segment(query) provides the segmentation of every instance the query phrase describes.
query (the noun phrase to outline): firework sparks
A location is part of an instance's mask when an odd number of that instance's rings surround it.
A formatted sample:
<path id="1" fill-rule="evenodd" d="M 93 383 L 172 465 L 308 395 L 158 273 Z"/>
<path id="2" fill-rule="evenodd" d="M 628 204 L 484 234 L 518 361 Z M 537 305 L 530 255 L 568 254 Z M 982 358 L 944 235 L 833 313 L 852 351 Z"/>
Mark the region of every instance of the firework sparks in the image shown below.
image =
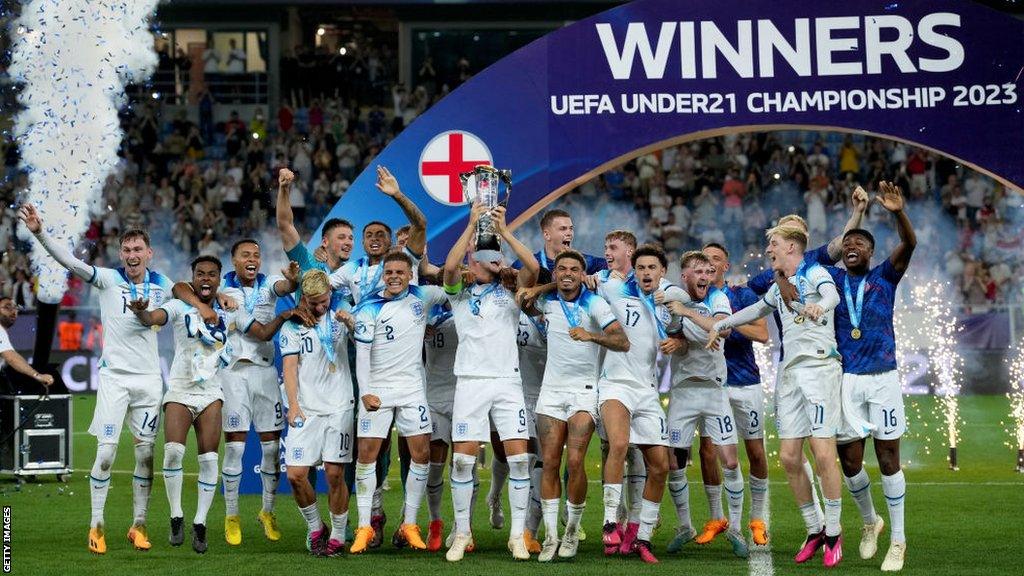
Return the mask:
<path id="1" fill-rule="evenodd" d="M 939 399 L 938 406 L 942 412 L 950 454 L 950 467 L 954 470 L 958 469 L 956 451 L 959 438 L 960 419 L 958 400 L 960 390 L 963 361 L 956 348 L 958 328 L 956 316 L 951 308 L 949 295 L 950 288 L 947 282 L 931 281 L 915 285 L 912 295 L 915 307 L 923 310 L 928 321 L 921 326 L 927 338 L 931 368 L 937 379 L 936 394 Z"/>
<path id="2" fill-rule="evenodd" d="M 1010 391 L 1007 395 L 1010 401 L 1013 428 L 1009 430 L 1011 438 L 1015 441 L 1014 447 L 1017 451 L 1017 472 L 1024 472 L 1024 347 L 1018 343 L 1016 354 L 1010 365 Z"/>
<path id="3" fill-rule="evenodd" d="M 775 411 L 769 405 L 772 401 L 777 374 L 777 367 L 773 355 L 774 351 L 771 344 L 763 344 L 753 341 L 753 349 L 756 363 L 758 367 L 766 401 L 763 414 L 767 415 Z M 770 442 L 775 436 L 768 426 L 763 426 L 765 437 L 766 451 L 769 446 L 775 444 Z M 769 450 L 767 454 L 770 458 L 775 458 L 778 452 L 774 450 Z"/>

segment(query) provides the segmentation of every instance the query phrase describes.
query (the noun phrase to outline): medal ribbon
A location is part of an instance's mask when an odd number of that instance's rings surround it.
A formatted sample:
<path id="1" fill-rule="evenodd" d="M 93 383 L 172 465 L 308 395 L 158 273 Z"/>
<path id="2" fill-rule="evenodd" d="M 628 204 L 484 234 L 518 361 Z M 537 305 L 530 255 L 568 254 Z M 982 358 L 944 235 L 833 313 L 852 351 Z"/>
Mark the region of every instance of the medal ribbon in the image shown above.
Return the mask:
<path id="1" fill-rule="evenodd" d="M 579 327 L 579 322 L 577 316 L 580 306 L 580 302 L 584 295 L 585 288 L 581 287 L 580 292 L 574 302 L 574 306 L 571 311 L 559 293 L 557 296 L 563 312 L 568 322 L 570 329 Z"/>
<path id="2" fill-rule="evenodd" d="M 334 327 L 333 311 L 328 310 L 324 319 L 317 323 L 315 329 L 322 348 L 328 359 L 328 361 L 331 365 L 335 365 L 335 352 L 333 339 Z"/>
<path id="3" fill-rule="evenodd" d="M 364 256 L 360 261 L 360 269 L 361 273 L 360 284 L 360 300 L 364 299 L 374 291 L 379 283 L 383 272 L 383 263 L 379 264 L 373 278 L 372 284 L 368 284 L 367 280 L 370 266 L 369 262 L 369 258 Z"/>
<path id="4" fill-rule="evenodd" d="M 492 283 L 478 295 L 474 295 L 471 288 L 470 291 L 470 301 L 469 303 L 472 314 L 476 316 L 480 316 L 482 300 L 489 294 L 498 288 L 500 284 L 499 282 Z"/>
<path id="5" fill-rule="evenodd" d="M 866 278 L 862 279 L 857 289 L 856 301 L 853 299 L 852 292 L 849 281 L 848 273 L 844 278 L 844 295 L 848 310 L 851 324 L 855 330 L 859 330 L 859 325 L 862 318 L 863 305 L 866 282 Z"/>

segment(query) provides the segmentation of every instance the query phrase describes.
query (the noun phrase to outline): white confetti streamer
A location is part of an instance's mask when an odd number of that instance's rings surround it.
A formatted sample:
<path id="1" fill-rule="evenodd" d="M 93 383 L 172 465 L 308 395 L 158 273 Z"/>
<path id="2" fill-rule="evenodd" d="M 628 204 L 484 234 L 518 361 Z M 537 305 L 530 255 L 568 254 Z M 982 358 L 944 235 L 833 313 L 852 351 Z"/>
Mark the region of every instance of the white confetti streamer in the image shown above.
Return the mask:
<path id="1" fill-rule="evenodd" d="M 22 33 L 13 35 L 11 77 L 23 87 L 18 99 L 24 108 L 18 113 L 14 130 L 22 157 L 22 166 L 29 174 L 29 187 L 23 201 L 37 205 L 49 234 L 66 245 L 72 246 L 88 227 L 90 216 L 102 210 L 101 196 L 104 183 L 119 161 L 117 154 L 123 136 L 117 112 L 126 103 L 124 89 L 128 83 L 142 83 L 153 71 L 157 62 L 148 20 L 153 16 L 158 0 L 30 0 L 23 5 L 20 18 L 11 26 Z M 34 242 L 33 267 L 39 278 L 39 300 L 53 303 L 59 302 L 66 288 L 66 272 Z M 27 239 L 30 235 L 21 227 L 18 232 Z"/>

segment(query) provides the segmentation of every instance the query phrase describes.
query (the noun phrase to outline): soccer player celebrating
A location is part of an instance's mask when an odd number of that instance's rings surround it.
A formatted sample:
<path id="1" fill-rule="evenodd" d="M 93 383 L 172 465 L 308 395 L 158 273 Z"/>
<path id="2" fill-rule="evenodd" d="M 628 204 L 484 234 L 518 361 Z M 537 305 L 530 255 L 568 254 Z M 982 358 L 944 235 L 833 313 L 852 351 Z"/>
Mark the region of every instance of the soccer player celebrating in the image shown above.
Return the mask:
<path id="1" fill-rule="evenodd" d="M 665 254 L 658 246 L 647 244 L 631 252 L 631 264 L 627 261 L 628 280 L 608 279 L 599 285 L 599 293 L 608 300 L 631 344 L 627 353 L 607 353 L 598 386 L 602 424 L 608 443 L 608 454 L 603 469 L 604 491 L 604 520 L 603 539 L 606 554 L 636 552 L 646 563 L 656 563 L 650 541 L 658 516 L 668 468 L 668 439 L 665 415 L 659 400 L 656 362 L 658 353 L 671 354 L 685 350 L 685 340 L 668 337 L 667 330 L 672 320 L 667 308 L 653 303 L 653 293 L 667 285 L 662 280 L 668 265 Z M 630 523 L 624 535 L 618 525 L 618 510 L 622 497 L 622 484 L 628 449 L 632 443 L 641 451 L 646 471 L 637 525 Z M 606 247 L 617 240 L 635 245 L 635 239 L 629 232 L 615 231 L 606 238 Z M 613 256 L 612 265 L 619 269 L 621 256 Z"/>
<path id="2" fill-rule="evenodd" d="M 247 432 L 252 424 L 259 436 L 262 455 L 260 468 L 263 490 L 262 507 L 257 517 L 267 538 L 273 542 L 280 539 L 274 508 L 279 476 L 280 437 L 284 424 L 284 413 L 277 372 L 274 366 L 274 346 L 271 340 L 289 316 L 285 314 L 275 316 L 276 298 L 293 293 L 298 285 L 299 264 L 295 261 L 279 276 L 266 276 L 259 272 L 261 265 L 260 245 L 253 239 L 243 239 L 235 243 L 231 251 L 234 270 L 224 276 L 225 294 L 237 303 L 236 329 L 229 334 L 229 344 L 232 349 L 231 364 L 220 375 L 224 395 L 223 416 L 225 447 L 222 472 L 226 513 L 225 524 L 225 537 L 228 544 L 239 545 L 242 537 L 238 503 L 238 491 L 242 473 L 242 462 Z"/>
<path id="3" fill-rule="evenodd" d="M 300 286 L 302 293 L 298 307 L 312 324 L 311 328 L 293 321 L 285 323 L 280 330 L 279 340 L 282 357 L 282 374 L 289 407 L 287 415 L 290 428 L 287 439 L 286 462 L 288 479 L 296 502 L 307 525 L 307 546 L 314 555 L 336 556 L 344 550 L 349 494 L 344 478 L 345 464 L 351 462 L 355 438 L 352 430 L 354 398 L 348 359 L 347 326 L 335 319 L 329 277 L 321 270 L 309 270 L 303 274 Z M 329 533 L 319 513 L 316 493 L 309 480 L 310 468 L 323 462 L 327 483 L 331 528 Z"/>
<path id="4" fill-rule="evenodd" d="M 684 356 L 672 356 L 672 385 L 668 415 L 669 442 L 674 449 L 669 476 L 670 493 L 677 510 L 679 525 L 675 536 L 669 546 L 669 552 L 678 551 L 684 543 L 692 539 L 701 544 L 708 544 L 718 534 L 728 529 L 727 536 L 737 555 L 746 556 L 746 545 L 740 533 L 737 519 L 742 511 L 742 501 L 729 500 L 732 523 L 726 519 L 721 506 L 721 485 L 705 485 L 711 514 L 702 534 L 695 536 L 689 513 L 689 493 L 685 470 L 695 431 L 699 425 L 717 447 L 733 446 L 723 452 L 723 463 L 726 469 L 725 489 L 731 494 L 742 494 L 744 489 L 735 449 L 736 435 L 726 390 L 727 368 L 722 349 L 706 349 L 702 346 L 716 321 L 727 317 L 731 312 L 728 297 L 712 285 L 716 271 L 706 255 L 698 250 L 682 254 L 680 261 L 683 289 L 674 287 L 665 291 L 665 298 L 672 313 L 682 317 L 682 333 L 689 343 L 695 343 Z"/>
<path id="5" fill-rule="evenodd" d="M 443 487 L 443 474 L 451 442 L 451 422 L 456 380 L 453 372 L 458 341 L 458 337 L 450 305 L 446 304 L 431 307 L 425 332 L 425 366 L 426 392 L 431 422 L 430 461 L 427 484 L 427 498 L 430 521 L 428 531 L 427 550 L 439 551 L 443 543 L 444 524 L 441 514 L 441 506 Z"/>
<path id="6" fill-rule="evenodd" d="M 354 241 L 352 224 L 346 220 L 334 218 L 327 220 L 322 227 L 320 252 L 324 255 L 326 261 L 322 262 L 316 259 L 301 240 L 300 236 L 294 224 L 294 216 L 290 201 L 291 185 L 295 177 L 294 173 L 283 167 L 279 172 L 279 187 L 276 208 L 276 220 L 283 246 L 289 259 L 298 263 L 302 272 L 311 269 L 321 269 L 329 274 L 338 269 L 349 260 Z"/>
<path id="7" fill-rule="evenodd" d="M 172 324 L 175 338 L 175 354 L 171 369 L 168 390 L 163 398 L 165 436 L 163 473 L 170 510 L 170 544 L 179 547 L 184 539 L 181 494 L 183 476 L 182 465 L 189 427 L 195 429 L 199 465 L 198 502 L 193 524 L 192 547 L 198 553 L 205 553 L 208 546 L 206 538 L 206 517 L 213 500 L 217 481 L 217 453 L 221 432 L 223 395 L 219 375 L 220 369 L 230 361 L 231 349 L 225 347 L 229 332 L 236 322 L 234 313 L 223 310 L 215 300 L 220 281 L 221 265 L 219 259 L 209 256 L 201 256 L 192 261 L 192 291 L 203 303 L 214 308 L 218 318 L 216 323 L 205 323 L 195 307 L 177 299 L 172 299 L 153 311 L 148 310 L 149 300 L 144 296 L 127 303 L 141 324 L 147 327 Z"/>
<path id="8" fill-rule="evenodd" d="M 863 559 L 873 558 L 877 550 L 877 538 L 884 526 L 884 521 L 876 514 L 871 497 L 870 480 L 863 466 L 865 438 L 872 435 L 882 478 L 883 492 L 887 500 L 892 533 L 890 547 L 882 564 L 882 571 L 900 571 L 907 551 L 904 530 L 904 503 L 906 484 L 899 457 L 900 437 L 906 429 L 905 413 L 896 363 L 893 321 L 896 288 L 908 266 L 916 244 L 916 236 L 904 208 L 904 199 L 898 186 L 881 181 L 876 201 L 895 216 L 900 242 L 888 258 L 876 266 L 870 267 L 875 245 L 874 237 L 867 230 L 856 229 L 845 232 L 843 243 L 843 261 L 847 270 L 829 269 L 843 296 L 836 313 L 836 331 L 839 351 L 843 359 L 842 399 L 846 427 L 840 435 L 839 455 L 846 483 L 860 510 L 865 524 L 859 553 Z"/>
<path id="9" fill-rule="evenodd" d="M 776 390 L 777 427 L 781 441 L 780 458 L 788 480 L 804 519 L 808 537 L 794 559 L 800 564 L 812 558 L 818 549 L 824 546 L 824 565 L 832 568 L 842 559 L 840 474 L 836 462 L 836 435 L 842 420 L 840 398 L 841 366 L 833 328 L 834 310 L 840 301 L 833 280 L 823 267 L 804 261 L 807 236 L 801 228 L 784 226 L 769 230 L 767 253 L 775 270 L 785 276 L 799 290 L 791 308 L 785 304 L 777 283 L 760 301 L 715 323 L 708 340 L 708 347 L 717 346 L 721 331 L 743 325 L 777 310 L 782 320 L 782 337 L 786 352 L 780 368 L 782 372 Z M 825 525 L 823 530 L 812 496 L 813 487 L 803 467 L 803 447 L 805 439 L 809 440 L 825 500 Z"/>
<path id="10" fill-rule="evenodd" d="M 396 538 L 416 549 L 426 549 L 417 522 L 417 514 L 426 490 L 429 472 L 431 422 L 424 384 L 421 358 L 427 314 L 434 306 L 445 303 L 447 299 L 442 289 L 435 286 L 416 287 L 410 285 L 415 267 L 411 257 L 401 252 L 386 254 L 381 266 L 385 288 L 378 293 L 365 296 L 355 311 L 357 352 L 357 375 L 360 385 L 358 454 L 356 476 L 359 523 L 350 553 L 363 553 L 374 536 L 370 515 L 374 489 L 377 485 L 375 466 L 378 454 L 394 423 L 409 447 L 411 461 L 406 489 L 404 522 L 399 527 Z"/>
<path id="11" fill-rule="evenodd" d="M 135 441 L 135 467 L 133 473 L 134 520 L 127 537 L 137 550 L 147 550 L 151 548 L 145 524 L 153 473 L 153 446 L 158 426 L 163 385 L 160 369 L 156 333 L 141 325 L 127 305 L 130 301 L 142 297 L 154 307 L 161 305 L 171 292 L 172 284 L 166 276 L 147 269 L 153 254 L 147 233 L 137 229 L 125 230 L 120 239 L 120 256 L 122 267 L 115 269 L 95 267 L 74 257 L 67 248 L 54 241 L 44 229 L 42 221 L 34 206 L 25 204 L 19 211 L 20 219 L 51 256 L 74 275 L 91 284 L 98 290 L 100 311 L 105 339 L 101 357 L 96 407 L 89 431 L 98 441 L 96 457 L 90 472 L 91 520 L 88 540 L 89 550 L 100 555 L 106 552 L 103 512 L 110 483 L 110 474 L 125 417 Z"/>
<path id="12" fill-rule="evenodd" d="M 454 371 L 457 381 L 453 407 L 453 464 L 451 478 L 453 503 L 455 510 L 455 535 L 446 556 L 449 561 L 459 561 L 472 543 L 469 514 L 473 488 L 472 474 L 480 443 L 489 440 L 489 418 L 493 420 L 504 446 L 510 470 L 509 483 L 509 500 L 512 516 L 508 546 L 515 559 L 530 559 L 523 535 L 530 483 L 529 460 L 527 453 L 528 425 L 519 367 L 516 339 L 519 308 L 512 293 L 499 282 L 501 253 L 482 250 L 471 254 L 470 268 L 473 278 L 472 286 L 463 286 L 460 265 L 477 230 L 477 221 L 489 208 L 479 204 L 472 207 L 466 229 L 448 254 L 444 268 L 444 287 L 451 303 L 459 339 Z M 505 222 L 505 208 L 500 206 L 490 212 L 497 234 L 506 241 L 523 263 L 519 276 L 519 286 L 532 286 L 536 281 L 539 265 L 528 249 L 511 234 Z"/>
<path id="13" fill-rule="evenodd" d="M 538 433 L 544 462 L 541 495 L 545 529 L 545 541 L 538 559 L 543 562 L 551 561 L 557 551 L 560 557 L 573 558 L 578 550 L 578 530 L 585 506 L 587 483 L 584 464 L 586 452 L 597 421 L 598 396 L 596 387 L 600 368 L 601 348 L 623 352 L 630 349 L 629 341 L 607 302 L 581 285 L 587 261 L 579 252 L 566 249 L 556 256 L 553 273 L 556 281 L 556 293 L 545 296 L 538 306 L 525 311 L 533 315 L 544 314 L 548 343 L 546 367 L 536 410 Z M 567 503 L 568 519 L 561 546 L 557 536 L 557 526 L 561 487 L 559 473 L 564 448 L 568 448 L 567 465 L 569 474 Z"/>
<path id="14" fill-rule="evenodd" d="M 347 263 L 331 274 L 332 288 L 343 290 L 350 293 L 355 304 L 385 288 L 383 277 L 384 269 L 382 262 L 392 247 L 391 228 L 381 221 L 372 221 L 363 227 L 363 245 L 366 255 L 356 261 Z M 414 261 L 412 283 L 417 284 L 419 265 L 423 255 L 426 239 L 426 219 L 421 210 L 406 196 L 402 193 L 396 178 L 384 166 L 378 166 L 376 187 L 383 193 L 393 199 L 400 207 L 410 222 L 407 239 L 401 250 Z"/>
<path id="15" fill-rule="evenodd" d="M 564 210 L 554 209 L 546 211 L 540 220 L 540 226 L 544 240 L 544 247 L 534 255 L 540 266 L 539 280 L 542 285 L 551 281 L 555 257 L 563 251 L 571 249 L 574 236 L 574 226 L 570 214 Z M 586 275 L 592 275 L 608 267 L 607 262 L 601 258 L 584 254 Z M 521 267 L 521 261 L 517 260 L 512 266 L 517 269 Z"/>
<path id="16" fill-rule="evenodd" d="M 768 540 L 767 527 L 765 521 L 765 504 L 768 488 L 768 469 L 763 437 L 764 407 L 764 394 L 751 342 L 765 343 L 769 340 L 766 319 L 762 318 L 733 330 L 725 340 L 724 351 L 727 368 L 726 388 L 737 433 L 743 439 L 750 467 L 751 516 L 750 525 L 753 543 L 760 546 L 766 545 Z M 736 312 L 756 302 L 759 297 L 747 287 L 730 286 L 724 279 L 730 268 L 729 254 L 725 247 L 715 243 L 704 245 L 703 251 L 715 269 L 713 286 L 728 297 L 732 313 Z M 740 516 L 733 517 L 734 508 L 730 504 L 730 523 L 734 530 L 740 530 Z M 741 508 L 743 496 L 742 491 L 737 495 L 730 492 L 728 498 L 737 500 Z M 726 468 L 726 476 L 738 476 L 740 472 L 738 467 L 734 469 Z M 718 448 L 723 453 L 735 450 L 735 444 Z M 725 461 L 737 460 L 735 454 L 726 454 Z M 734 478 L 728 479 L 732 483 L 736 483 Z M 704 450 L 704 443 L 702 438 L 702 454 Z M 702 461 L 702 472 L 705 467 Z"/>

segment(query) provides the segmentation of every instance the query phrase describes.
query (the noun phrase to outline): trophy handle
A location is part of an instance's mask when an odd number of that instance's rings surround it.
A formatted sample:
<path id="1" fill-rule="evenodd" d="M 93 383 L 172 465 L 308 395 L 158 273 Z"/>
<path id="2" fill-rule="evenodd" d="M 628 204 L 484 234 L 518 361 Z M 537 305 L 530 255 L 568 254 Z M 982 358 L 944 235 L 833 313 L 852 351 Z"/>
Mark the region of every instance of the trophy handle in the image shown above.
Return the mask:
<path id="1" fill-rule="evenodd" d="M 463 192 L 463 198 L 469 198 L 469 179 L 478 175 L 488 173 L 496 173 L 500 181 L 506 185 L 506 193 L 504 198 L 497 203 L 507 209 L 512 191 L 511 169 L 500 170 L 488 165 L 478 165 L 471 171 L 460 173 L 459 177 Z M 475 202 L 474 198 L 471 202 Z"/>

